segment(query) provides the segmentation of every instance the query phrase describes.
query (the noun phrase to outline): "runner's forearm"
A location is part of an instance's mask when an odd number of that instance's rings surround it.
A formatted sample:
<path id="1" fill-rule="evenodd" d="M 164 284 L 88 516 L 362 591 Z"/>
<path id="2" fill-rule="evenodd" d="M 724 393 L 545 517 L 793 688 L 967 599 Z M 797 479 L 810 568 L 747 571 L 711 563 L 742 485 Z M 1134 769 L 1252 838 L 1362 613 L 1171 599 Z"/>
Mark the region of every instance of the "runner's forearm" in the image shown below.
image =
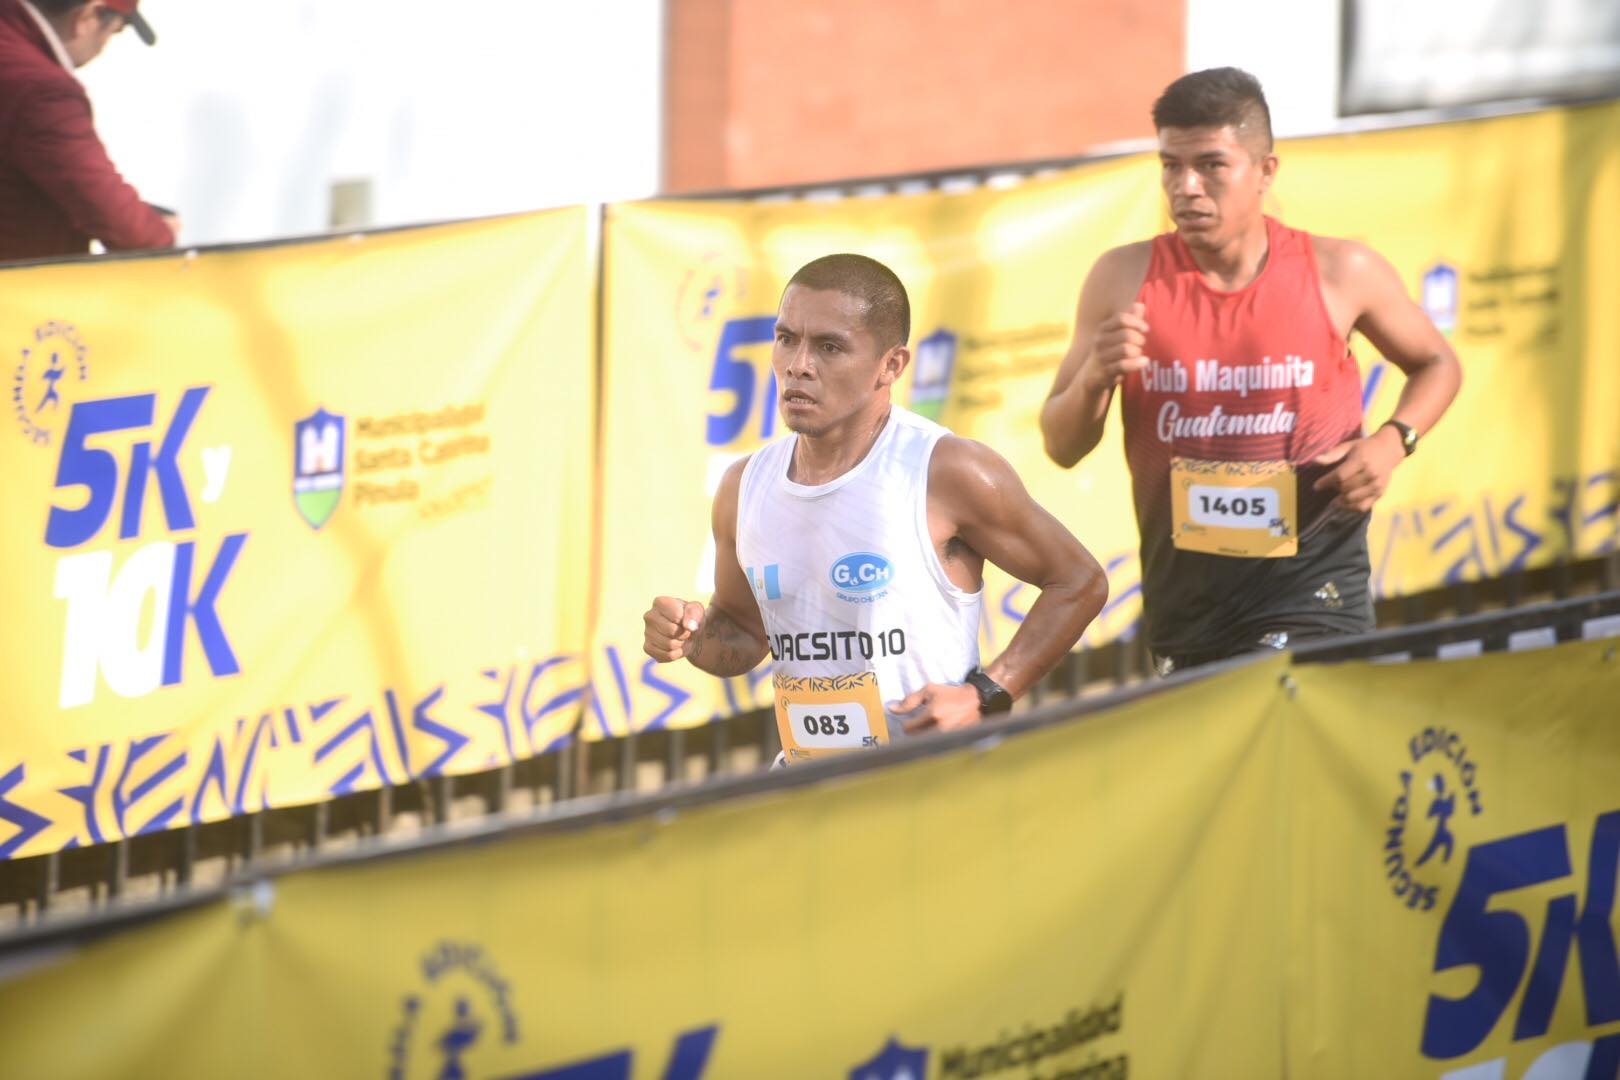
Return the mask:
<path id="1" fill-rule="evenodd" d="M 1087 386 L 1082 374 L 1076 376 L 1063 391 L 1049 398 L 1042 407 L 1040 422 L 1047 454 L 1055 462 L 1065 468 L 1072 467 L 1092 451 L 1102 439 L 1112 392 L 1096 393 Z"/>
<path id="2" fill-rule="evenodd" d="M 1092 572 L 1079 582 L 1055 584 L 1044 587 L 1005 650 L 985 667 L 985 672 L 1016 699 L 1053 669 L 1102 609 L 1108 594 L 1106 575 L 1093 560 Z"/>
<path id="3" fill-rule="evenodd" d="M 685 644 L 684 655 L 693 665 L 710 674 L 722 677 L 738 676 L 749 672 L 763 660 L 768 650 L 767 643 L 738 624 L 724 609 L 710 604 L 700 630 Z"/>
<path id="4" fill-rule="evenodd" d="M 1413 370 L 1409 370 L 1395 409 L 1390 418 L 1396 419 L 1415 429 L 1419 435 L 1425 435 L 1434 427 L 1456 396 L 1462 381 L 1461 367 L 1455 355 L 1448 351 L 1434 356 L 1427 362 Z M 1382 420 L 1369 416 L 1369 424 L 1383 424 Z"/>

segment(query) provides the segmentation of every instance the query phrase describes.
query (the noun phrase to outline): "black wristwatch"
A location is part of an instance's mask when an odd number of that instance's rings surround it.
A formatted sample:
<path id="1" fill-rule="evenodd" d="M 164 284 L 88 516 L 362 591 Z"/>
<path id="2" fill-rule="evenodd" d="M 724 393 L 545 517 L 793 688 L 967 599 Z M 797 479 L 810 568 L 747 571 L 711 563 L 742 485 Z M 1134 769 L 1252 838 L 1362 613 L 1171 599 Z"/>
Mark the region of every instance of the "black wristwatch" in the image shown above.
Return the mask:
<path id="1" fill-rule="evenodd" d="M 978 694 L 981 715 L 986 716 L 1009 712 L 1013 705 L 1013 699 L 1010 693 L 987 675 L 981 667 L 976 666 L 963 677 L 965 683 L 974 687 Z"/>
<path id="2" fill-rule="evenodd" d="M 1418 440 L 1418 433 L 1409 425 L 1394 419 L 1385 420 L 1385 426 L 1393 426 L 1397 431 L 1401 439 L 1401 443 L 1405 455 L 1410 457 L 1415 450 Z"/>

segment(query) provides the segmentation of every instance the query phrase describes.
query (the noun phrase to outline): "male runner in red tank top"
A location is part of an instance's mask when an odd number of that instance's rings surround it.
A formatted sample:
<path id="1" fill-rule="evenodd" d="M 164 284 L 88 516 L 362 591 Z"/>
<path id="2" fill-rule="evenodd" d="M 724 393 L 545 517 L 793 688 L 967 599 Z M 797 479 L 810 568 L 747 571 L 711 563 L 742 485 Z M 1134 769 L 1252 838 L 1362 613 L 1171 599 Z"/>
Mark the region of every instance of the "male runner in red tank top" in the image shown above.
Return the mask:
<path id="1" fill-rule="evenodd" d="M 1276 171 L 1268 110 L 1259 81 L 1235 68 L 1187 74 L 1170 85 L 1153 107 L 1165 190 L 1177 231 L 1107 251 L 1091 269 L 1080 295 L 1074 338 L 1040 417 L 1047 453 L 1068 468 L 1098 446 L 1115 388 L 1121 389 L 1125 442 L 1139 524 L 1147 642 L 1161 673 L 1316 636 L 1373 629 L 1366 532 L 1370 508 L 1386 489 L 1392 472 L 1443 414 L 1460 387 L 1461 369 L 1447 341 L 1408 295 L 1395 269 L 1365 244 L 1292 230 L 1261 212 Z M 1407 376 L 1393 416 L 1364 435 L 1358 368 L 1345 343 L 1356 330 Z"/>

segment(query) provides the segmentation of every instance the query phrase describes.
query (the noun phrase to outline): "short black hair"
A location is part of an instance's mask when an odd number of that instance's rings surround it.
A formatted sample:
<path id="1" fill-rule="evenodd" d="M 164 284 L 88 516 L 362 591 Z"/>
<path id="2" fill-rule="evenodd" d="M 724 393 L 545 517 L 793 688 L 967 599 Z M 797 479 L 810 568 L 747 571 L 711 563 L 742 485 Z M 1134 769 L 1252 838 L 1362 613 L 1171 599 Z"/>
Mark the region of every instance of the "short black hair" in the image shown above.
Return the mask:
<path id="1" fill-rule="evenodd" d="M 1152 117 L 1156 131 L 1167 127 L 1186 128 L 1232 126 L 1240 138 L 1252 137 L 1265 153 L 1271 153 L 1273 146 L 1270 113 L 1261 84 L 1252 74 L 1234 67 L 1220 67 L 1187 74 L 1172 82 L 1152 106 Z"/>
<path id="2" fill-rule="evenodd" d="M 905 345 L 909 339 L 910 327 L 909 299 L 903 284 L 897 275 L 885 265 L 867 256 L 850 253 L 840 253 L 817 258 L 799 269 L 788 282 L 788 286 L 799 285 L 812 289 L 837 291 L 862 301 L 865 307 L 864 319 L 866 327 L 884 350 Z"/>

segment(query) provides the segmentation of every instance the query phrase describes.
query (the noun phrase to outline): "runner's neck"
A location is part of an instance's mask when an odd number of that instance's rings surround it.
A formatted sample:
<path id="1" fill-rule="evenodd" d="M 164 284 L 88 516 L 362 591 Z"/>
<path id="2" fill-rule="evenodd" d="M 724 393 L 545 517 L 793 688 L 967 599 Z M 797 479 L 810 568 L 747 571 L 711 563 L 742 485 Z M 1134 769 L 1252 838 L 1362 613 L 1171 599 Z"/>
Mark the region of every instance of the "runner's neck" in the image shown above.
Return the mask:
<path id="1" fill-rule="evenodd" d="M 788 469 L 788 480 L 810 488 L 829 483 L 858 466 L 870 452 L 889 421 L 891 404 L 885 401 L 877 415 L 865 414 L 853 419 L 848 429 L 831 431 L 819 436 L 798 435 Z"/>
<path id="2" fill-rule="evenodd" d="M 1264 217 L 1224 245 L 1214 248 L 1198 248 L 1186 246 L 1207 285 L 1224 293 L 1242 289 L 1254 281 L 1265 267 L 1269 254 L 1269 231 Z"/>

